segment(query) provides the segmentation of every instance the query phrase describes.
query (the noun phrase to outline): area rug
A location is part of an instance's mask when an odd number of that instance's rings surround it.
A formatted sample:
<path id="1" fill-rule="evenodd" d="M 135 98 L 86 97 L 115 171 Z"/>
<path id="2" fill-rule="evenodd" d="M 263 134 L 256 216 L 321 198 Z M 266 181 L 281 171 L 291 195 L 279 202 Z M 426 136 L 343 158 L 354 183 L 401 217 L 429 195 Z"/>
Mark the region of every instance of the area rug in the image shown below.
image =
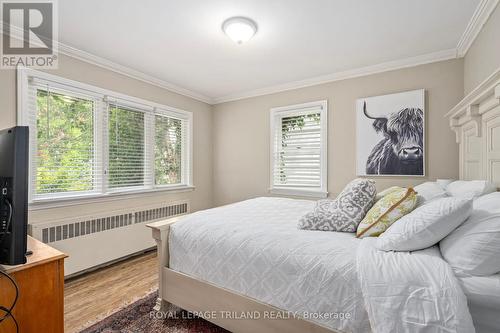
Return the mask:
<path id="1" fill-rule="evenodd" d="M 85 329 L 81 333 L 156 333 L 222 333 L 227 331 L 203 319 L 194 316 L 187 312 L 183 311 L 169 318 L 157 318 L 153 309 L 158 295 L 157 291 L 135 302 L 121 310 Z"/>

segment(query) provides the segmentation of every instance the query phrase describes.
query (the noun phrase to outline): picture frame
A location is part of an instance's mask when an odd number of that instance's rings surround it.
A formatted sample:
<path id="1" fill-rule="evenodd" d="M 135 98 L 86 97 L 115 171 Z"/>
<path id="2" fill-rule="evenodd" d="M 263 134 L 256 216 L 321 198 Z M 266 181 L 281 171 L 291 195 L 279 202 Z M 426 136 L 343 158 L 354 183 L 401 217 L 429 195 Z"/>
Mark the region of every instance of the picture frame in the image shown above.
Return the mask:
<path id="1" fill-rule="evenodd" d="M 425 125 L 426 121 L 425 102 L 425 89 L 420 89 L 402 92 L 356 99 L 356 138 L 357 172 L 358 176 L 387 176 L 422 177 L 426 176 L 426 134 Z"/>

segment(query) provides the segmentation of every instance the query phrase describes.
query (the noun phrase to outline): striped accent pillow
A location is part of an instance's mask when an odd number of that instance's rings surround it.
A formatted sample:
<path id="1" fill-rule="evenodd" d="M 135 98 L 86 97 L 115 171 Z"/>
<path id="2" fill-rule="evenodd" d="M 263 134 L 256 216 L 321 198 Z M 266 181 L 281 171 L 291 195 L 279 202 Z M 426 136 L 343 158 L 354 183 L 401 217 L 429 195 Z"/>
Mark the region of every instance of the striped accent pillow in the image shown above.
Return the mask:
<path id="1" fill-rule="evenodd" d="M 380 235 L 399 219 L 413 210 L 417 204 L 417 193 L 411 188 L 400 188 L 398 189 L 393 189 L 385 196 L 374 204 L 374 205 L 368 212 L 357 228 L 356 236 L 359 238 L 370 237 L 375 237 Z"/>

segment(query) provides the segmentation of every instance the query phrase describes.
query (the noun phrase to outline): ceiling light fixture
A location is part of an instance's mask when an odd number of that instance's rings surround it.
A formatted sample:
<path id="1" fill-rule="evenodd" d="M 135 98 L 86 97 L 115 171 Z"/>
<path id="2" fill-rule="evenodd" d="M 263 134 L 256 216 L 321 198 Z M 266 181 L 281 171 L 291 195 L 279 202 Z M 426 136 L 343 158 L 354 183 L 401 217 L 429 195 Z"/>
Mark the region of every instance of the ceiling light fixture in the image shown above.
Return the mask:
<path id="1" fill-rule="evenodd" d="M 256 23 L 252 20 L 248 18 L 244 17 L 231 17 L 223 22 L 222 29 L 227 36 L 237 43 L 240 44 L 249 40 L 254 36 L 257 31 L 257 27 Z"/>

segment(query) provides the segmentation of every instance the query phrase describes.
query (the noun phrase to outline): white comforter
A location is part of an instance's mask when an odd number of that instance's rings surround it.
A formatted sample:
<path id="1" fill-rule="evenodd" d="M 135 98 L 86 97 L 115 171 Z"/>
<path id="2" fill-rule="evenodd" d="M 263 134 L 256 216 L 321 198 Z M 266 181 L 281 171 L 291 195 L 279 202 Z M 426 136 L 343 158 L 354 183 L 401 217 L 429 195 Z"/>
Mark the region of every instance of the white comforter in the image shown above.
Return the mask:
<path id="1" fill-rule="evenodd" d="M 439 332 L 474 333 L 474 328 L 467 304 L 467 300 L 451 268 L 441 256 L 437 246 L 420 251 L 410 252 L 385 252 L 375 249 L 376 238 L 366 238 L 361 242 L 357 254 L 358 276 L 361 286 L 366 307 L 373 332 Z"/>
<path id="2" fill-rule="evenodd" d="M 449 276 L 447 265 L 434 250 L 426 250 L 419 256 L 384 253 L 373 249 L 371 240 L 357 240 L 353 234 L 345 233 L 298 230 L 296 226 L 298 219 L 313 208 L 314 203 L 310 201 L 279 198 L 258 198 L 191 214 L 172 226 L 170 234 L 170 268 L 285 310 L 332 329 L 345 332 L 370 332 L 373 325 L 373 332 L 474 332 L 464 297 L 453 275 Z M 426 256 L 433 259 L 423 266 Z"/>

